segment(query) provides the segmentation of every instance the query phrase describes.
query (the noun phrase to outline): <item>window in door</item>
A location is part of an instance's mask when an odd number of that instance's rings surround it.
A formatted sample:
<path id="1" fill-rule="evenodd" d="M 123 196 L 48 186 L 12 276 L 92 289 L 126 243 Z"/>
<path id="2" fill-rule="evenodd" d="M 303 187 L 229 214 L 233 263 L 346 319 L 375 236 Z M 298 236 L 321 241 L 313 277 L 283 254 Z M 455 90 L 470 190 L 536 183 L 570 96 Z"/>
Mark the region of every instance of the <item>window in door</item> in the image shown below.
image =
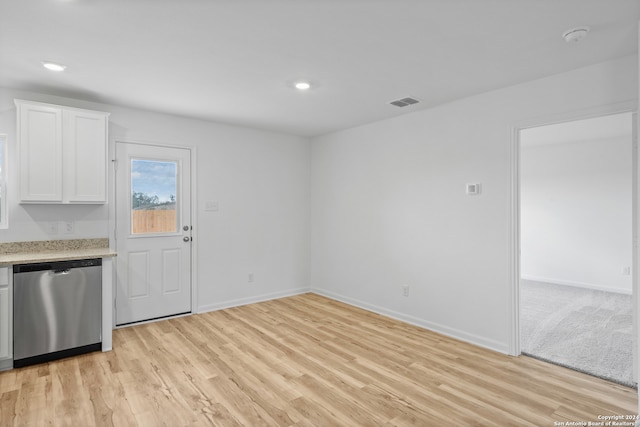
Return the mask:
<path id="1" fill-rule="evenodd" d="M 133 158 L 131 162 L 131 218 L 132 234 L 174 233 L 178 232 L 178 221 L 176 205 L 178 196 L 177 185 L 178 162 L 162 161 Z"/>

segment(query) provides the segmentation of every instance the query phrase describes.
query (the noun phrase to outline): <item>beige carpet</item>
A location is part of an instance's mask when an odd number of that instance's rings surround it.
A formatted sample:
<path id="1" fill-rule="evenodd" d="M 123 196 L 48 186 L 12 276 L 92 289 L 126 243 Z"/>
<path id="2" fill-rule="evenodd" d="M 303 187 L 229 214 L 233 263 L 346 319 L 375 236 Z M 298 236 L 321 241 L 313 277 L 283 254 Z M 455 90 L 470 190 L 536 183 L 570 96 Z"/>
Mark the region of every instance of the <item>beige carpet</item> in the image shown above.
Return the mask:
<path id="1" fill-rule="evenodd" d="M 520 290 L 521 350 L 525 354 L 568 367 L 629 386 L 636 386 L 633 375 L 632 299 L 630 295 L 590 290 L 581 288 L 522 280 Z"/>

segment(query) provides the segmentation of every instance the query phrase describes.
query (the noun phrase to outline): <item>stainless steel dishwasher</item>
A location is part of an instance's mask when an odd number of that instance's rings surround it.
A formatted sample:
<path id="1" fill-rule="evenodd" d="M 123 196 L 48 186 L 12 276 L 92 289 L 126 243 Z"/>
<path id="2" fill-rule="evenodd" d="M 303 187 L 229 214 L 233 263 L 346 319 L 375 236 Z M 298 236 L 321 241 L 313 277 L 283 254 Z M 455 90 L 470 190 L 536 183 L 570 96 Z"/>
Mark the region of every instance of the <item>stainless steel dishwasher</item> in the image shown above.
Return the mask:
<path id="1" fill-rule="evenodd" d="M 14 265 L 14 367 L 20 367 L 48 361 L 101 349 L 102 289 L 101 259 L 83 260 Z"/>

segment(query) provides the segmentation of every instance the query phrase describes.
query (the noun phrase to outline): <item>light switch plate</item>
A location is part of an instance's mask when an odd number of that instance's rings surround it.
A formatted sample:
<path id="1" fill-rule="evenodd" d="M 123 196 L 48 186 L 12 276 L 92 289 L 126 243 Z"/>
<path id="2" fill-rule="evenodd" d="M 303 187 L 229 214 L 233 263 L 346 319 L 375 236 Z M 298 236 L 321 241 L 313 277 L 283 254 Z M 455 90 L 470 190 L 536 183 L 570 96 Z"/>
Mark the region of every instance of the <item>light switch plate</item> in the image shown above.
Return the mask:
<path id="1" fill-rule="evenodd" d="M 205 211 L 214 212 L 219 210 L 218 202 L 214 201 L 207 201 L 206 200 L 204 209 Z"/>

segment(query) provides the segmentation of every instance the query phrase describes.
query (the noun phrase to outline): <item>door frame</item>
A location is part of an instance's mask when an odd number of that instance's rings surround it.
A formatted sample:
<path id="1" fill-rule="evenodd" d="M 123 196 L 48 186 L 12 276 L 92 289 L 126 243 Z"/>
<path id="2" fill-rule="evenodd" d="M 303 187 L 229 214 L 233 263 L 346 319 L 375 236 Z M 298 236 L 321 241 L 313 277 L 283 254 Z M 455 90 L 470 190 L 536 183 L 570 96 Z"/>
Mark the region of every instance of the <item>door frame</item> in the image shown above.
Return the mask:
<path id="1" fill-rule="evenodd" d="M 198 313 L 197 296 L 198 285 L 197 280 L 197 252 L 198 244 L 197 186 L 196 180 L 197 174 L 197 165 L 195 159 L 197 159 L 196 147 L 189 145 L 179 145 L 166 143 L 137 140 L 116 137 L 109 140 L 109 158 L 111 164 L 109 168 L 109 187 L 108 191 L 109 211 L 109 247 L 112 251 L 116 252 L 116 231 L 117 227 L 116 218 L 117 207 L 116 190 L 116 172 L 117 168 L 116 155 L 116 143 L 133 144 L 166 148 L 184 149 L 189 150 L 191 191 L 191 223 L 193 227 L 192 234 L 191 258 L 190 262 L 191 270 L 191 305 L 192 309 L 190 314 Z M 116 308 L 117 268 L 118 256 L 113 258 L 113 265 L 112 269 L 113 273 L 111 304 L 112 310 L 112 329 L 116 329 Z M 156 320 L 138 322 L 135 324 L 145 324 Z"/>
<path id="2" fill-rule="evenodd" d="M 509 296 L 510 304 L 508 316 L 510 328 L 509 354 L 513 356 L 521 356 L 520 329 L 520 247 L 520 162 L 521 158 L 520 147 L 520 131 L 529 128 L 622 113 L 633 113 L 634 120 L 636 118 L 638 105 L 634 100 L 621 103 L 611 104 L 593 108 L 551 115 L 523 121 L 512 125 L 512 141 L 510 147 L 510 183 L 509 272 Z M 637 121 L 633 120 L 632 151 L 632 268 L 631 276 L 633 305 L 633 334 L 636 341 L 634 349 L 634 376 L 638 378 L 638 360 L 640 356 L 639 345 L 638 310 L 640 296 L 638 290 L 638 275 L 637 268 L 639 264 L 638 237 L 638 228 L 640 209 L 640 186 L 638 174 L 638 167 L 639 159 L 637 147 Z"/>

